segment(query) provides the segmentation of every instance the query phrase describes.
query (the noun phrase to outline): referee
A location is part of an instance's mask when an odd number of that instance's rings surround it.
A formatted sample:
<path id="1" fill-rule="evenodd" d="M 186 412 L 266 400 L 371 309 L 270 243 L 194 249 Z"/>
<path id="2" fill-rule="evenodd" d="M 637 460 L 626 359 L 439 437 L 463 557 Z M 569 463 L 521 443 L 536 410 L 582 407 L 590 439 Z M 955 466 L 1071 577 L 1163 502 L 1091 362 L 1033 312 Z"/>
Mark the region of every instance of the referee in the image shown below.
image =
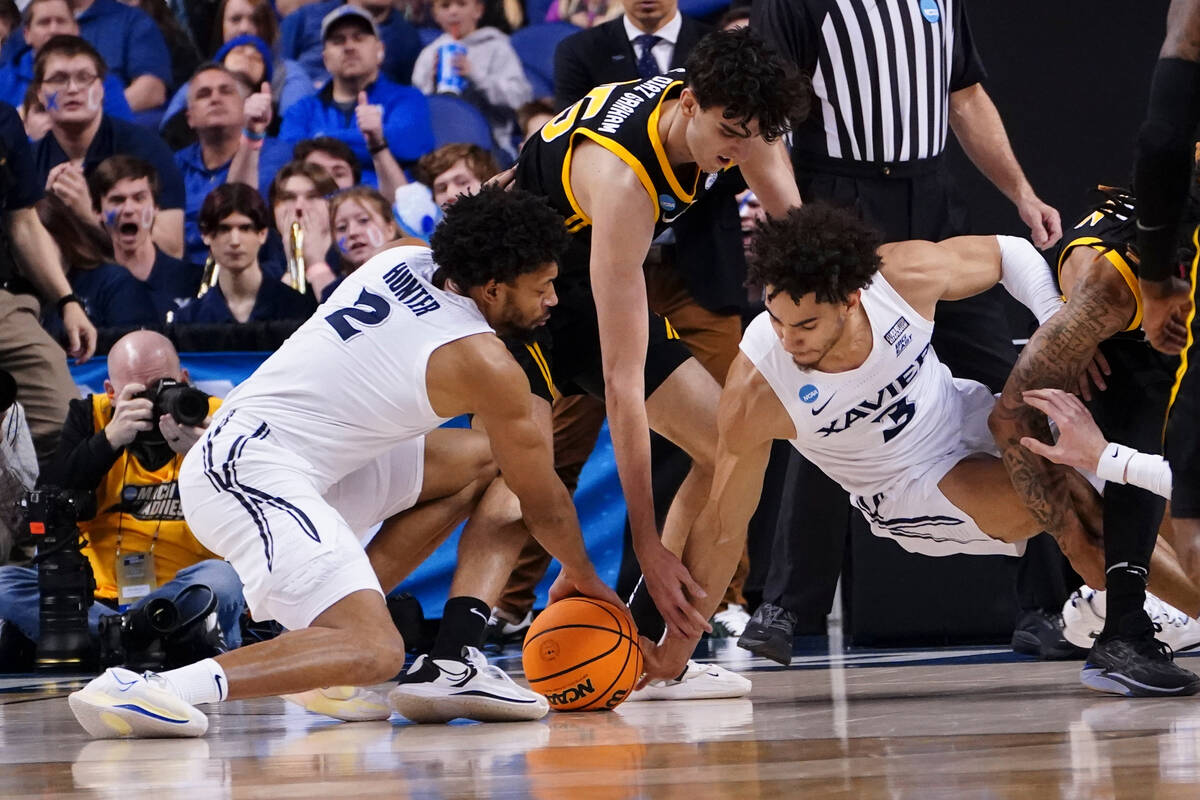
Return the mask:
<path id="1" fill-rule="evenodd" d="M 795 130 L 792 153 L 797 184 L 805 201 L 820 199 L 851 207 L 883 233 L 885 241 L 938 240 L 968 233 L 967 209 L 957 200 L 943 154 L 950 130 L 978 169 L 1015 205 L 1037 248 L 1048 248 L 1061 237 L 1059 212 L 1040 201 L 1015 158 L 1000 116 L 981 82 L 986 75 L 974 44 L 962 0 L 902 0 L 880 3 L 857 0 L 755 0 L 750 25 L 811 78 L 815 100 L 809 118 Z M 788 448 L 788 462 L 777 517 L 767 510 L 768 497 L 755 520 L 776 540 L 763 601 L 741 644 L 765 656 L 781 655 L 784 640 L 790 656 L 791 627 L 800 622 L 805 632 L 822 632 L 842 560 L 846 526 L 852 515 L 844 491 Z M 1000 392 L 1016 357 L 998 288 L 968 300 L 938 304 L 933 345 L 956 377 L 974 379 Z M 793 541 L 792 507 L 804 514 L 804 527 L 827 535 Z M 771 470 L 782 468 L 777 457 Z"/>

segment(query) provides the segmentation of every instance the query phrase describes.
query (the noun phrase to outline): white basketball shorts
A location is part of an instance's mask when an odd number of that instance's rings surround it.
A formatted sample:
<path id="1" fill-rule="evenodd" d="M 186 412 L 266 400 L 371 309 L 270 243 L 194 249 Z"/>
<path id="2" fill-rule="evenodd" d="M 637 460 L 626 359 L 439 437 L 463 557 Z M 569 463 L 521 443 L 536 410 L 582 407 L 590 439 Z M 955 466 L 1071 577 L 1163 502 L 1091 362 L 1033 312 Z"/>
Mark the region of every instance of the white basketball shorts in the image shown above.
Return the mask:
<path id="1" fill-rule="evenodd" d="M 850 495 L 851 502 L 865 517 L 876 535 L 895 540 L 904 550 L 931 556 L 942 556 L 956 554 L 1020 556 L 1024 551 L 1024 543 L 1007 543 L 989 536 L 981 530 L 970 516 L 945 497 L 938 485 L 941 479 L 965 457 L 982 453 L 1000 456 L 986 422 L 996 400 L 988 388 L 974 381 L 954 379 L 962 404 L 962 419 L 958 422 L 960 433 L 956 447 L 950 452 L 930 462 L 925 470 L 908 474 L 882 492 L 869 496 Z"/>
<path id="2" fill-rule="evenodd" d="M 179 482 L 184 515 L 198 542 L 231 563 L 243 582 L 245 598 L 255 620 L 273 619 L 288 629 L 302 629 L 339 600 L 359 590 L 382 591 L 358 537 L 383 519 L 413 506 L 419 496 L 423 475 L 424 437 L 405 441 L 331 486 L 321 486 L 309 460 L 321 457 L 319 452 L 299 453 L 281 446 L 267 422 L 234 411 L 221 415 L 183 461 Z"/>

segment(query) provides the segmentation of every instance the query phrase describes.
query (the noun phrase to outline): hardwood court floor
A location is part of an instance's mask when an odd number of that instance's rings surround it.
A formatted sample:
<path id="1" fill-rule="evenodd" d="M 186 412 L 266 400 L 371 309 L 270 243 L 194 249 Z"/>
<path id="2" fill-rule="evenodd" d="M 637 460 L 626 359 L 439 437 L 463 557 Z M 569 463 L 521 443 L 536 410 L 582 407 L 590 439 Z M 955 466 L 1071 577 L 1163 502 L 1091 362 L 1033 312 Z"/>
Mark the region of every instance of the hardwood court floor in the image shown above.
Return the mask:
<path id="1" fill-rule="evenodd" d="M 525 797 L 565 800 L 584 798 L 832 797 L 837 798 L 1200 798 L 1200 698 L 1128 700 L 1094 694 L 1077 684 L 1078 662 L 1042 663 L 1018 659 L 1001 648 L 802 654 L 790 670 L 776 669 L 737 650 L 720 648 L 711 657 L 753 677 L 754 693 L 743 700 L 627 703 L 614 712 L 554 714 L 536 723 L 418 726 L 402 721 L 343 724 L 312 715 L 274 699 L 229 703 L 210 713 L 210 731 L 202 740 L 90 741 L 73 720 L 63 696 L 80 682 L 14 677 L 0 681 L 0 798 L 88 797 L 139 800 L 230 798 L 406 798 Z M 520 663 L 510 657 L 498 661 L 511 670 Z M 1184 664 L 1196 670 L 1200 659 L 1186 658 Z"/>

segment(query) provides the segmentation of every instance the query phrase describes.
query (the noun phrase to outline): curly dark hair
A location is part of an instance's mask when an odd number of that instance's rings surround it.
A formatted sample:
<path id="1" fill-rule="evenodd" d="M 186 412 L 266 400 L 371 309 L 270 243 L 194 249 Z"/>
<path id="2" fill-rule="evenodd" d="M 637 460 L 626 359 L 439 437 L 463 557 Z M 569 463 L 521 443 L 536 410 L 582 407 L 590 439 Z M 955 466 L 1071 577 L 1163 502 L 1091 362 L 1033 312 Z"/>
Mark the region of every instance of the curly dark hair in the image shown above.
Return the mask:
<path id="1" fill-rule="evenodd" d="M 746 131 L 751 120 L 757 120 L 761 136 L 769 143 L 788 132 L 793 124 L 807 117 L 809 109 L 809 94 L 806 82 L 792 63 L 780 57 L 748 27 L 727 31 L 716 31 L 705 36 L 693 49 L 686 62 L 686 83 L 695 94 L 701 108 L 722 107 L 724 119 L 736 121 Z"/>
<path id="2" fill-rule="evenodd" d="M 818 303 L 844 303 L 852 293 L 870 285 L 880 266 L 880 258 L 876 251 L 882 243 L 882 236 L 850 211 L 815 201 L 792 210 L 783 218 L 764 220 L 754 233 L 748 271 L 748 284 L 770 287 L 769 300 L 784 292 L 797 299 L 814 292 Z"/>
<path id="3" fill-rule="evenodd" d="M 562 216 L 552 209 L 542 197 L 520 190 L 507 191 L 486 187 L 477 194 L 461 196 L 445 210 L 445 216 L 432 235 L 431 242 L 434 260 L 439 266 L 437 278 L 451 280 L 461 289 L 485 285 L 492 280 L 507 284 L 521 275 L 535 271 L 547 263 L 558 260 L 568 246 L 569 238 Z"/>

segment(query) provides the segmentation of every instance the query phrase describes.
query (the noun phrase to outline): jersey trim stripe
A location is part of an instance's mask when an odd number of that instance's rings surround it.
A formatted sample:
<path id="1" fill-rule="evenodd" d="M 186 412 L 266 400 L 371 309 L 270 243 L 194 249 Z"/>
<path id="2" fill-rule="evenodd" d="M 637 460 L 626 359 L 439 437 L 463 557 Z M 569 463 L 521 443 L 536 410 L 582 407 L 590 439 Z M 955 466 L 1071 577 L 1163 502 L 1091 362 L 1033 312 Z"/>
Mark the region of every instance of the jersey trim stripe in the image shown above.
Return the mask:
<path id="1" fill-rule="evenodd" d="M 651 178 L 642 164 L 630 151 L 617 142 L 593 131 L 585 128 L 581 128 L 571 133 L 572 138 L 564 164 L 564 175 L 569 176 L 569 167 L 573 154 L 574 141 L 575 137 L 581 135 L 593 141 L 618 157 L 632 169 L 645 189 L 654 207 L 656 221 L 660 218 L 661 212 L 657 195 Z M 578 205 L 566 182 L 564 188 L 573 207 L 578 210 Z M 667 180 L 671 180 L 669 172 Z M 592 224 L 589 218 L 588 225 Z"/>
<path id="2" fill-rule="evenodd" d="M 658 131 L 658 124 L 662 107 L 662 99 L 658 103 L 648 116 L 647 127 L 650 142 L 659 162 L 660 167 L 672 191 L 685 203 L 691 203 L 694 199 L 699 180 L 699 169 L 694 179 L 691 192 L 686 191 L 680 183 L 677 176 L 668 159 Z M 682 85 L 682 81 L 675 81 L 668 85 L 661 94 L 661 98 L 665 98 L 677 85 Z"/>
<path id="3" fill-rule="evenodd" d="M 554 385 L 548 365 L 538 343 L 526 345 L 527 349 L 537 365 L 544 379 L 552 397 L 557 398 L 560 394 Z"/>
<path id="4" fill-rule="evenodd" d="M 1114 249 L 1104 244 L 1103 240 L 1096 237 L 1079 237 L 1063 247 L 1058 260 L 1057 271 L 1060 287 L 1062 283 L 1062 268 L 1071 250 L 1077 247 L 1087 246 L 1092 248 L 1106 258 L 1118 271 L 1133 294 L 1135 301 L 1135 311 L 1132 319 L 1124 331 L 1128 332 L 1136 330 L 1140 327 L 1143 316 L 1143 305 L 1138 280 L 1132 269 L 1122 255 Z"/>
<path id="5" fill-rule="evenodd" d="M 1197 311 L 1195 303 L 1193 303 L 1186 320 L 1187 332 L 1187 342 L 1180 355 L 1180 362 L 1174 383 L 1169 396 L 1166 418 L 1164 420 L 1163 437 L 1165 441 L 1166 429 L 1166 422 L 1170 417 L 1171 411 L 1183 380 L 1189 368 L 1189 354 L 1195 342 L 1193 336 L 1193 325 Z M 1191 293 L 1194 298 L 1197 285 L 1197 275 L 1200 264 L 1200 224 L 1194 231 L 1192 237 L 1193 245 L 1196 249 L 1196 254 L 1193 258 L 1190 274 L 1190 281 Z"/>

